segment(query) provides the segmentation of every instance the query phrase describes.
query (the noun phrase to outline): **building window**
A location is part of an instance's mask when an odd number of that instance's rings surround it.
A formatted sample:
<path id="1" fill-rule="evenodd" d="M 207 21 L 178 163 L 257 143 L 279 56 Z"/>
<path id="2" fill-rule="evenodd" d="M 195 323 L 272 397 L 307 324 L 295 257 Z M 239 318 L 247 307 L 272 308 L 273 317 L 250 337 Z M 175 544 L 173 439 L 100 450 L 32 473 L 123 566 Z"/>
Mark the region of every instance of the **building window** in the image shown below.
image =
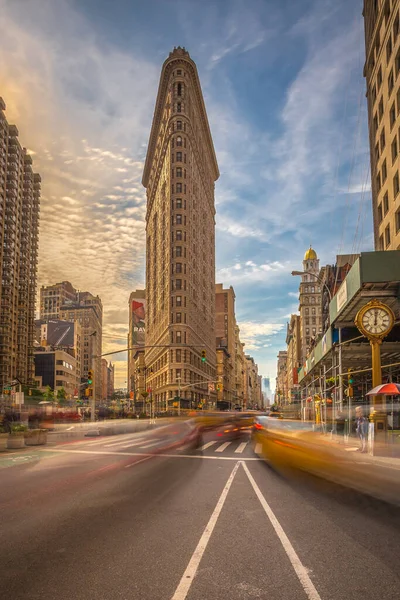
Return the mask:
<path id="1" fill-rule="evenodd" d="M 392 107 L 391 106 L 389 117 L 390 115 L 390 129 L 392 129 L 395 123 L 396 117 L 396 113 L 395 102 L 393 102 Z"/>
<path id="2" fill-rule="evenodd" d="M 179 229 L 176 233 L 176 241 L 182 241 L 182 231 L 180 230 Z"/>
<path id="3" fill-rule="evenodd" d="M 179 82 L 177 85 L 177 95 L 180 96 L 182 95 L 182 84 Z M 391 43 L 391 39 L 390 37 L 390 41 Z"/>
<path id="4" fill-rule="evenodd" d="M 176 177 L 182 177 L 182 169 L 181 167 L 177 167 L 176 170 Z M 178 189 L 177 190 L 178 192 Z"/>
<path id="5" fill-rule="evenodd" d="M 177 246 L 175 249 L 175 256 L 177 257 L 181 257 L 182 255 L 182 248 L 181 246 Z"/>
<path id="6" fill-rule="evenodd" d="M 178 130 L 182 130 L 182 121 L 178 120 L 180 121 L 177 121 L 176 125 L 176 129 Z"/>
<path id="7" fill-rule="evenodd" d="M 182 71 L 181 70 L 177 70 L 177 75 L 182 75 Z"/>
<path id="8" fill-rule="evenodd" d="M 181 103 L 177 103 L 177 112 L 180 113 L 182 112 L 182 108 Z"/>
<path id="9" fill-rule="evenodd" d="M 176 155 L 176 161 L 178 162 L 182 162 L 182 152 L 177 152 Z"/>
<path id="10" fill-rule="evenodd" d="M 386 192 L 383 199 L 383 208 L 385 217 L 389 210 L 389 204 L 388 193 Z"/>
<path id="11" fill-rule="evenodd" d="M 385 227 L 385 246 L 387 247 L 389 246 L 391 241 L 390 234 L 390 225 L 387 225 L 386 229 Z"/>
<path id="12" fill-rule="evenodd" d="M 379 124 L 378 123 L 378 118 L 377 114 L 375 114 L 373 120 L 374 132 L 376 136 L 377 133 Z"/>
<path id="13" fill-rule="evenodd" d="M 175 282 L 175 289 L 177 290 L 181 290 L 182 288 L 182 280 L 180 279 L 176 279 Z"/>
<path id="14" fill-rule="evenodd" d="M 181 214 L 177 214 L 176 217 L 176 225 L 181 225 L 182 223 L 182 216 Z"/>
<path id="15" fill-rule="evenodd" d="M 180 313 L 176 313 L 176 323 L 181 323 L 182 321 L 182 313 L 178 312 Z"/>
<path id="16" fill-rule="evenodd" d="M 177 199 L 176 200 L 176 208 L 178 209 L 182 209 L 182 200 L 183 199 L 179 198 Z"/>
<path id="17" fill-rule="evenodd" d="M 176 362 L 179 363 L 181 362 L 181 351 L 182 350 L 178 349 L 176 351 Z"/>
<path id="18" fill-rule="evenodd" d="M 177 147 L 181 147 L 182 145 L 182 139 L 179 135 L 176 139 L 176 143 Z"/>
<path id="19" fill-rule="evenodd" d="M 181 343 L 182 337 L 181 331 L 176 331 L 176 343 Z"/>
<path id="20" fill-rule="evenodd" d="M 395 219 L 396 235 L 400 230 L 400 209 L 398 209 L 395 214 Z"/>
<path id="21" fill-rule="evenodd" d="M 177 307 L 181 307 L 182 303 L 182 297 L 180 296 L 176 296 L 176 305 Z"/>
<path id="22" fill-rule="evenodd" d="M 384 250 L 384 245 L 383 236 L 382 234 L 379 238 L 379 250 Z"/>
<path id="23" fill-rule="evenodd" d="M 378 107 L 379 121 L 382 119 L 384 110 L 383 105 L 383 98 L 381 97 Z"/>
<path id="24" fill-rule="evenodd" d="M 393 68 L 390 72 L 388 80 L 388 91 L 389 97 L 394 87 L 394 79 Z"/>
<path id="25" fill-rule="evenodd" d="M 385 130 L 383 126 L 383 128 L 380 136 L 380 140 L 381 152 L 382 153 L 386 143 L 385 136 Z"/>
<path id="26" fill-rule="evenodd" d="M 400 187 L 399 180 L 399 175 L 397 171 L 393 179 L 393 189 L 394 197 L 396 197 L 399 191 Z"/>
<path id="27" fill-rule="evenodd" d="M 305 315 L 308 315 L 309 313 L 309 308 L 305 308 Z"/>
<path id="28" fill-rule="evenodd" d="M 385 181 L 386 181 L 387 177 L 387 166 L 386 159 L 385 159 L 382 164 L 382 186 Z"/>
<path id="29" fill-rule="evenodd" d="M 393 164 L 398 154 L 398 148 L 397 135 L 393 140 L 391 147 L 392 157 L 392 162 Z"/>
<path id="30" fill-rule="evenodd" d="M 378 91 L 380 90 L 382 83 L 383 79 L 382 78 L 382 68 L 380 65 L 377 76 L 377 81 Z"/>
<path id="31" fill-rule="evenodd" d="M 380 156 L 379 147 L 379 143 L 377 143 L 375 147 L 375 158 L 376 162 L 378 161 Z"/>
<path id="32" fill-rule="evenodd" d="M 378 192 L 381 188 L 381 175 L 379 172 L 376 177 L 376 183 Z"/>
<path id="33" fill-rule="evenodd" d="M 382 203 L 381 202 L 378 206 L 378 211 L 377 209 L 378 215 L 378 222 L 381 223 L 383 219 Z"/>
<path id="34" fill-rule="evenodd" d="M 389 33 L 389 38 L 387 43 L 386 46 L 386 58 L 387 64 L 389 64 L 390 58 L 392 53 L 393 47 L 391 35 Z"/>
<path id="35" fill-rule="evenodd" d="M 182 193 L 182 183 L 177 183 L 176 186 L 176 193 Z"/>
<path id="36" fill-rule="evenodd" d="M 175 269 L 176 273 L 182 273 L 182 263 L 176 263 L 175 267 L 176 267 Z"/>

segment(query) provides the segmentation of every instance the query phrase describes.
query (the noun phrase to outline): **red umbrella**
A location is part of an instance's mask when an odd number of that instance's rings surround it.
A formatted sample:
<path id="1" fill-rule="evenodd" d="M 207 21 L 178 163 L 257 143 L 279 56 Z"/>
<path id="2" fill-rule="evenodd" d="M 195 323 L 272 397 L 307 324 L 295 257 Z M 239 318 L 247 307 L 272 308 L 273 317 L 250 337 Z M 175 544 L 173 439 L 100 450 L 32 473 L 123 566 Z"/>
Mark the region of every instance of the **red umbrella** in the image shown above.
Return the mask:
<path id="1" fill-rule="evenodd" d="M 400 395 L 400 384 L 394 383 L 390 383 L 386 384 L 382 384 L 377 386 L 371 390 L 367 393 L 368 396 L 385 395 Z"/>

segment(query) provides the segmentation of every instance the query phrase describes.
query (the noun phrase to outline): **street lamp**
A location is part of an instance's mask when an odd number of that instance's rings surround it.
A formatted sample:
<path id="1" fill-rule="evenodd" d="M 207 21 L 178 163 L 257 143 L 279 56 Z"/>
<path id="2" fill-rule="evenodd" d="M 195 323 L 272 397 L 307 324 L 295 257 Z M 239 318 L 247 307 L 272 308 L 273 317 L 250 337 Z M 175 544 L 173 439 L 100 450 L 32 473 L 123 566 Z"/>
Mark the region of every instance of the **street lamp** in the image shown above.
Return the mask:
<path id="1" fill-rule="evenodd" d="M 319 277 L 320 276 L 310 272 L 296 271 L 292 271 L 291 274 L 293 276 L 298 276 L 309 275 L 315 278 L 318 282 L 324 286 L 328 293 L 329 299 L 331 301 L 332 301 L 332 297 L 331 292 L 329 288 L 326 283 L 321 281 Z"/>

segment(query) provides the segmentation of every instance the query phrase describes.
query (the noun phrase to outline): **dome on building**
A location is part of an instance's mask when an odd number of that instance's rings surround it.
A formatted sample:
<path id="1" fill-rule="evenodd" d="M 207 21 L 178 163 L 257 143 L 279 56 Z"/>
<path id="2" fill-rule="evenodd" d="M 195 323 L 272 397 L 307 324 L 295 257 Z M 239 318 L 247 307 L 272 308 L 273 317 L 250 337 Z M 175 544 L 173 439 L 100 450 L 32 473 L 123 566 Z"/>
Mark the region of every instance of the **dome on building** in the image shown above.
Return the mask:
<path id="1" fill-rule="evenodd" d="M 313 260 L 317 259 L 317 255 L 314 249 L 310 246 L 310 248 L 306 251 L 304 256 L 304 260 Z"/>

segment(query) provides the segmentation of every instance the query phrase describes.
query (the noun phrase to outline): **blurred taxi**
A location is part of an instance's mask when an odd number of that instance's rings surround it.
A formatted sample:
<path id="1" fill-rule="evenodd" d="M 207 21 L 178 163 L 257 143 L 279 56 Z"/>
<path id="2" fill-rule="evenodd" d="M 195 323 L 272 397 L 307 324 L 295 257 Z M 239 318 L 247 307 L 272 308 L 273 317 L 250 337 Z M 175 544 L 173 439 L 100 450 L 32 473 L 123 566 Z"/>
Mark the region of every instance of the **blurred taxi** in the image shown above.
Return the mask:
<path id="1" fill-rule="evenodd" d="M 400 504 L 400 461 L 383 461 L 357 451 L 357 439 L 352 440 L 354 446 L 347 446 L 338 443 L 329 436 L 313 430 L 313 423 L 291 420 L 279 420 L 263 416 L 257 416 L 252 431 L 252 439 L 254 446 L 260 456 L 266 460 L 275 468 L 286 471 L 292 469 L 306 472 L 392 503 Z"/>

